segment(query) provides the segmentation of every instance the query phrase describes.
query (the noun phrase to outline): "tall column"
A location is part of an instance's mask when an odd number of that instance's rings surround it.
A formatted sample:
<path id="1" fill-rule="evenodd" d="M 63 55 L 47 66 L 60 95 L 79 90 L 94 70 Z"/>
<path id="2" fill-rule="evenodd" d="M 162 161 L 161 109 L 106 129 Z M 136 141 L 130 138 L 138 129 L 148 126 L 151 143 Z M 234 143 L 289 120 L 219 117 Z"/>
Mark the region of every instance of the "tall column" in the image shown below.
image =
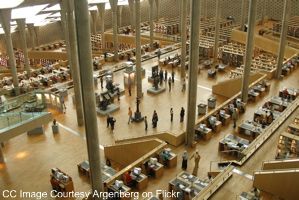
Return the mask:
<path id="1" fill-rule="evenodd" d="M 26 40 L 25 23 L 25 19 L 18 19 L 16 20 L 19 32 L 21 45 L 22 46 L 22 50 L 24 55 L 24 63 L 25 69 L 27 73 L 28 77 L 30 77 L 30 70 L 28 54 L 27 44 Z"/>
<path id="2" fill-rule="evenodd" d="M 130 17 L 131 27 L 132 29 L 135 28 L 135 19 L 134 14 L 135 16 L 134 7 L 134 0 L 128 0 L 130 13 Z"/>
<path id="3" fill-rule="evenodd" d="M 90 169 L 90 178 L 92 187 L 92 191 L 103 192 L 103 188 L 101 170 L 101 165 L 99 147 L 98 131 L 94 90 L 93 75 L 91 43 L 90 38 L 91 37 L 90 30 L 89 14 L 88 9 L 88 5 L 87 0 L 83 0 L 79 1 L 75 0 L 74 3 L 75 17 L 77 37 L 77 41 L 79 61 L 79 65 L 81 81 L 81 86 L 83 101 L 83 107 L 85 119 L 85 125 L 87 146 Z M 92 199 L 100 199 L 96 197 Z"/>
<path id="4" fill-rule="evenodd" d="M 117 18 L 117 0 L 109 0 L 111 6 L 112 16 L 113 32 L 113 39 L 114 55 L 114 61 L 118 61 L 118 45 L 119 47 L 118 40 L 118 35 Z"/>
<path id="5" fill-rule="evenodd" d="M 19 93 L 19 87 L 17 73 L 15 56 L 12 43 L 11 32 L 10 22 L 11 20 L 11 9 L 4 9 L 0 10 L 0 20 L 5 33 L 6 48 L 8 55 L 9 59 L 8 61 L 12 76 L 15 93 L 17 96 Z"/>
<path id="6" fill-rule="evenodd" d="M 76 101 L 75 105 L 76 107 L 77 122 L 78 126 L 83 126 L 84 122 L 84 118 L 82 101 L 82 97 L 80 83 L 80 76 L 79 71 L 77 41 L 75 25 L 74 16 L 74 11 L 73 0 L 64 0 L 60 2 L 61 12 L 61 16 L 62 22 L 64 25 L 66 43 L 68 54 L 68 59 L 70 68 L 72 72 L 72 77 L 74 85 L 74 93 Z"/>
<path id="7" fill-rule="evenodd" d="M 282 71 L 282 67 L 284 59 L 284 56 L 287 39 L 288 22 L 289 16 L 289 0 L 285 0 L 284 2 L 284 6 L 282 23 L 282 27 L 280 39 L 278 54 L 277 65 L 276 74 L 276 78 L 279 78 L 281 75 Z"/>
<path id="8" fill-rule="evenodd" d="M 34 24 L 32 23 L 28 23 L 27 26 L 30 38 L 30 45 L 32 49 L 35 47 L 35 39 Z"/>
<path id="9" fill-rule="evenodd" d="M 214 51 L 214 62 L 217 62 L 219 42 L 219 37 L 220 21 L 221 12 L 220 5 L 221 7 L 220 3 L 221 4 L 220 0 L 216 0 L 216 13 L 215 30 L 215 34 Z"/>
<path id="10" fill-rule="evenodd" d="M 97 15 L 97 10 L 90 10 L 90 15 L 92 19 L 92 27 L 91 31 L 92 29 L 92 34 L 96 34 L 97 30 L 96 32 L 97 23 L 98 13 Z"/>
<path id="11" fill-rule="evenodd" d="M 5 163 L 5 161 L 2 149 L 1 144 L 0 145 L 0 163 Z"/>
<path id="12" fill-rule="evenodd" d="M 154 0 L 149 0 L 150 14 L 149 13 L 150 28 L 150 46 L 152 50 L 153 48 L 153 44 L 154 36 L 153 32 L 154 28 L 153 17 L 154 19 Z"/>
<path id="13" fill-rule="evenodd" d="M 156 6 L 156 20 L 158 23 L 160 16 L 159 17 L 160 12 L 160 0 L 155 0 Z"/>
<path id="14" fill-rule="evenodd" d="M 264 24 L 266 13 L 267 1 L 265 0 L 263 0 L 261 4 L 262 4 L 261 13 L 261 24 Z"/>
<path id="15" fill-rule="evenodd" d="M 241 97 L 243 102 L 247 102 L 248 98 L 248 94 L 249 80 L 251 66 L 253 50 L 254 46 L 254 31 L 255 27 L 256 11 L 256 4 L 257 0 L 250 0 L 249 11 L 248 29 L 247 31 L 246 46 L 245 59 L 243 76 L 242 83 Z"/>
<path id="16" fill-rule="evenodd" d="M 247 3 L 248 0 L 242 0 L 242 2 L 241 6 L 242 4 L 241 9 L 241 17 L 240 21 L 241 31 L 244 31 L 244 26 L 246 17 L 245 15 L 246 11 L 246 7 Z"/>
<path id="17" fill-rule="evenodd" d="M 181 12 L 180 10 L 181 16 L 181 48 L 182 46 L 181 51 L 181 75 L 182 81 L 186 76 L 185 68 L 186 58 L 186 49 L 187 31 L 187 25 L 186 27 L 187 21 L 187 0 L 183 0 L 181 3 Z"/>
<path id="18" fill-rule="evenodd" d="M 105 50 L 105 35 L 104 37 L 105 29 L 105 19 L 104 21 L 105 13 L 105 3 L 101 3 L 97 5 L 100 21 L 101 29 L 101 34 L 102 38 L 101 36 L 102 48 L 104 52 Z"/>
<path id="19" fill-rule="evenodd" d="M 136 47 L 136 69 L 137 87 L 137 98 L 141 99 L 142 95 L 142 79 L 141 60 L 141 44 L 140 25 L 140 20 L 141 16 L 140 15 L 140 0 L 135 0 L 135 16 L 136 24 L 135 22 Z"/>
<path id="20" fill-rule="evenodd" d="M 35 46 L 38 46 L 39 44 L 39 27 L 38 26 L 34 26 L 34 30 L 33 28 L 34 32 L 34 36 L 35 42 L 34 40 Z"/>
<path id="21" fill-rule="evenodd" d="M 192 0 L 191 3 L 191 26 L 190 49 L 190 64 L 188 72 L 189 79 L 188 82 L 188 89 L 187 110 L 187 114 L 186 137 L 186 143 L 189 147 L 193 145 L 192 144 L 194 140 L 194 133 L 196 109 L 197 91 L 197 76 L 198 72 L 199 54 L 199 34 L 200 12 L 200 1 L 198 0 Z"/>
<path id="22" fill-rule="evenodd" d="M 206 20 L 207 18 L 207 0 L 203 0 L 203 12 L 204 10 L 203 16 Z"/>
<path id="23" fill-rule="evenodd" d="M 119 30 L 122 26 L 122 14 L 123 6 L 119 5 L 117 7 L 118 11 L 117 14 L 118 28 Z"/>

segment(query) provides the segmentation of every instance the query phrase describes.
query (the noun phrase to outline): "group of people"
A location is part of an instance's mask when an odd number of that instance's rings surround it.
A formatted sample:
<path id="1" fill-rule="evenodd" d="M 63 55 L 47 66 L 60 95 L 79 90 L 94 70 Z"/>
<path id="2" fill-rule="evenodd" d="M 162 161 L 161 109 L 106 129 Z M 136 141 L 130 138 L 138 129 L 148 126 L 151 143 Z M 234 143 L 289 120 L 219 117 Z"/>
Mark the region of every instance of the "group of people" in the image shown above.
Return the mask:
<path id="1" fill-rule="evenodd" d="M 199 164 L 199 160 L 200 162 L 201 156 L 199 154 L 198 150 L 196 150 L 194 154 L 189 158 L 191 159 L 189 160 L 194 159 L 194 166 L 193 170 L 192 175 L 197 176 Z M 182 157 L 182 164 L 181 168 L 184 170 L 187 170 L 188 164 L 188 155 L 187 151 L 184 151 Z"/>

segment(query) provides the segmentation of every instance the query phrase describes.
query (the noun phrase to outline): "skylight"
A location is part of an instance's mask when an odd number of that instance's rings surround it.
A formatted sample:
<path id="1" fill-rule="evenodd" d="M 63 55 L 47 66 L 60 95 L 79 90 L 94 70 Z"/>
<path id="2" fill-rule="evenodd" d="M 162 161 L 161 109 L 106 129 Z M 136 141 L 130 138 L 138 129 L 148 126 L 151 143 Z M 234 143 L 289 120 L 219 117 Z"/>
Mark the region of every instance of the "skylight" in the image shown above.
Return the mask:
<path id="1" fill-rule="evenodd" d="M 24 0 L 0 0 L 0 9 L 13 8 L 14 8 L 18 6 L 22 3 L 23 3 Z"/>
<path id="2" fill-rule="evenodd" d="M 50 4 L 44 4 L 42 5 L 31 6 L 25 7 L 12 9 L 12 19 L 17 19 L 24 18 L 28 19 L 33 17 Z"/>

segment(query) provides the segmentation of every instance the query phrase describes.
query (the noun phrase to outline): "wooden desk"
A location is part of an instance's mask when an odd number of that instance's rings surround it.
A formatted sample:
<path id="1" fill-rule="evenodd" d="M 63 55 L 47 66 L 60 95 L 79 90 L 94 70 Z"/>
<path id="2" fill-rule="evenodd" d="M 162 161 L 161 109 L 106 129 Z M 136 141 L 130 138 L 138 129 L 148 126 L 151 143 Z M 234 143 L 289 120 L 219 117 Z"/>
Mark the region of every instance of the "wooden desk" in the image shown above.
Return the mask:
<path id="1" fill-rule="evenodd" d="M 141 190 L 147 187 L 148 183 L 148 177 L 146 175 L 142 174 L 141 174 L 134 180 L 138 183 L 137 184 L 136 186 L 138 190 Z"/>
<path id="2" fill-rule="evenodd" d="M 254 138 L 255 138 L 260 134 L 261 134 L 263 130 L 261 125 L 255 122 L 249 121 L 245 121 L 245 122 L 240 125 L 239 124 L 238 131 L 241 134 L 252 136 Z"/>
<path id="3" fill-rule="evenodd" d="M 229 114 L 225 114 L 223 115 L 219 115 L 220 121 L 221 121 L 223 126 L 224 126 L 228 125 L 231 119 L 231 116 Z"/>
<path id="4" fill-rule="evenodd" d="M 114 185 L 116 184 L 114 183 L 108 187 L 108 192 L 121 193 L 119 192 L 126 193 L 131 191 L 131 187 L 130 189 L 128 186 L 124 185 L 120 188 L 118 188 Z M 132 198 L 128 197 L 124 197 L 120 198 L 120 200 L 129 200 Z"/>
<path id="5" fill-rule="evenodd" d="M 171 152 L 171 156 L 168 161 L 168 166 L 171 168 L 176 166 L 177 164 L 177 155 Z"/>
<path id="6" fill-rule="evenodd" d="M 207 127 L 203 127 L 205 128 L 201 127 L 206 124 L 200 124 L 196 126 L 195 129 L 195 133 L 201 137 L 203 137 L 204 140 L 209 140 L 211 138 L 212 134 L 212 129 L 211 129 Z"/>
<path id="7" fill-rule="evenodd" d="M 153 171 L 154 172 L 154 176 L 157 178 L 161 177 L 162 176 L 164 171 L 164 167 L 161 163 L 157 163 L 157 164 L 153 166 L 149 166 Z"/>
<path id="8" fill-rule="evenodd" d="M 84 161 L 76 166 L 78 166 L 78 169 L 79 173 L 80 173 L 89 177 L 90 175 L 90 170 L 89 163 L 88 161 Z"/>
<path id="9" fill-rule="evenodd" d="M 221 122 L 217 120 L 215 126 L 215 132 L 218 133 L 221 131 L 222 123 Z"/>

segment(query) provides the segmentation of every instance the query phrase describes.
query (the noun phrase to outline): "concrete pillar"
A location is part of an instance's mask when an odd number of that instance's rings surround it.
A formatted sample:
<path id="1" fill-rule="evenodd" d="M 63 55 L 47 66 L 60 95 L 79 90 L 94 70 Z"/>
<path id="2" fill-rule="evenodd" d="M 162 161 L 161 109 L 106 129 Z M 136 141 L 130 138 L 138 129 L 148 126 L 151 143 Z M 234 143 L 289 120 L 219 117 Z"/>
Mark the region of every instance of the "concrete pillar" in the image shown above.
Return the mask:
<path id="1" fill-rule="evenodd" d="M 150 26 L 150 45 L 151 49 L 153 49 L 153 45 L 154 35 L 153 30 L 154 32 L 154 25 L 153 21 L 154 15 L 154 0 L 149 0 L 149 4 L 150 12 L 149 16 Z"/>
<path id="2" fill-rule="evenodd" d="M 28 54 L 27 44 L 26 40 L 25 23 L 25 19 L 18 19 L 16 20 L 19 32 L 21 45 L 22 46 L 22 50 L 24 55 L 24 66 L 27 73 L 28 77 L 30 77 L 30 68 Z"/>
<path id="3" fill-rule="evenodd" d="M 141 17 L 140 12 L 140 0 L 135 0 L 135 16 L 136 24 L 135 22 L 136 47 L 136 69 L 137 87 L 137 98 L 141 99 L 142 95 L 142 79 L 141 60 L 141 44 L 140 25 L 140 21 Z"/>
<path id="4" fill-rule="evenodd" d="M 0 163 L 5 163 L 4 155 L 3 154 L 1 144 L 0 145 Z"/>
<path id="5" fill-rule="evenodd" d="M 188 73 L 188 78 L 189 76 L 188 83 L 188 89 L 187 110 L 187 114 L 186 137 L 186 144 L 190 147 L 191 147 L 194 140 L 194 133 L 195 121 L 196 111 L 197 105 L 196 107 L 197 93 L 197 76 L 198 72 L 199 54 L 199 34 L 200 12 L 200 1 L 196 0 L 192 0 L 191 3 L 191 32 L 190 43 L 191 41 L 190 48 L 190 63 Z"/>
<path id="6" fill-rule="evenodd" d="M 101 37 L 102 47 L 103 51 L 105 51 L 105 39 L 104 35 L 105 31 L 105 19 L 104 21 L 105 17 L 104 19 L 105 15 L 105 3 L 101 3 L 97 5 L 100 21 L 101 32 L 102 38 Z"/>
<path id="7" fill-rule="evenodd" d="M 135 19 L 134 15 L 135 17 L 134 6 L 134 0 L 128 0 L 130 13 L 130 17 L 131 27 L 132 29 L 135 28 Z"/>
<path id="8" fill-rule="evenodd" d="M 10 22 L 11 20 L 11 9 L 4 9 L 0 10 L 0 20 L 5 33 L 6 49 L 9 59 L 8 61 L 12 76 L 15 93 L 17 96 L 19 93 L 19 86 L 17 74 L 16 63 L 15 56 L 12 43 L 11 32 Z"/>
<path id="9" fill-rule="evenodd" d="M 68 54 L 68 59 L 71 71 L 72 71 L 72 77 L 74 85 L 74 93 L 76 101 L 75 105 L 76 107 L 77 122 L 78 126 L 83 126 L 84 122 L 84 118 L 82 100 L 82 96 L 80 84 L 79 64 L 78 57 L 77 41 L 74 17 L 74 11 L 73 0 L 69 0 L 65 1 L 61 1 L 61 14 L 62 24 L 63 22 L 65 26 L 66 36 L 65 34 L 66 39 L 66 43 Z"/>
<path id="10" fill-rule="evenodd" d="M 34 26 L 34 30 L 33 28 L 34 32 L 34 37 L 35 41 L 34 39 L 35 46 L 39 46 L 39 27 L 38 26 Z"/>
<path id="11" fill-rule="evenodd" d="M 187 25 L 186 27 L 187 21 L 187 0 L 183 0 L 181 3 L 181 11 L 180 9 L 181 17 L 181 47 L 182 45 L 181 54 L 181 75 L 182 81 L 186 76 L 185 68 L 186 58 L 186 45 L 187 35 L 186 30 L 187 32 Z"/>
<path id="12" fill-rule="evenodd" d="M 79 65 L 81 81 L 81 86 L 83 101 L 83 107 L 85 119 L 85 124 L 86 136 L 88 155 L 90 167 L 90 178 L 93 194 L 95 191 L 99 192 L 103 192 L 103 187 L 101 171 L 101 165 L 99 147 L 98 131 L 96 109 L 94 89 L 92 58 L 91 44 L 90 37 L 91 37 L 90 30 L 89 14 L 88 9 L 88 4 L 86 0 L 79 1 L 75 0 L 74 3 L 75 17 L 77 37 L 78 54 L 79 60 Z M 96 197 L 95 197 L 92 199 L 101 199 Z"/>
<path id="13" fill-rule="evenodd" d="M 208 6 L 207 5 L 207 0 L 203 0 L 203 17 L 206 19 L 208 17 L 207 10 Z"/>
<path id="14" fill-rule="evenodd" d="M 246 16 L 245 17 L 246 11 L 246 7 L 248 2 L 247 1 L 249 0 L 242 0 L 242 2 L 241 6 L 242 4 L 241 9 L 241 17 L 240 21 L 241 31 L 245 30 L 244 29 L 244 27 Z"/>
<path id="15" fill-rule="evenodd" d="M 119 5 L 117 7 L 118 11 L 117 14 L 118 28 L 119 30 L 122 26 L 122 14 L 123 6 Z"/>
<path id="16" fill-rule="evenodd" d="M 35 47 L 35 37 L 34 28 L 34 24 L 32 23 L 28 23 L 27 26 L 30 38 L 30 45 L 32 49 Z"/>
<path id="17" fill-rule="evenodd" d="M 98 15 L 97 10 L 90 10 L 90 15 L 92 19 L 92 26 L 91 31 L 92 29 L 92 34 L 96 34 L 97 30 L 96 31 L 97 23 Z"/>
<path id="18" fill-rule="evenodd" d="M 117 18 L 117 0 L 109 0 L 111 6 L 112 16 L 113 32 L 113 39 L 114 55 L 114 61 L 118 62 L 118 51 L 119 47 L 117 46 L 119 46 L 118 41 L 118 35 Z"/>
<path id="19" fill-rule="evenodd" d="M 264 24 L 265 19 L 266 15 L 266 13 L 267 1 L 265 0 L 263 0 L 261 4 L 262 4 L 261 19 L 261 24 Z"/>
<path id="20" fill-rule="evenodd" d="M 289 0 L 285 0 L 284 2 L 284 6 L 282 23 L 282 27 L 280 39 L 278 54 L 277 63 L 276 78 L 280 78 L 282 71 L 282 67 L 284 59 L 285 48 L 287 44 L 286 45 L 287 39 L 288 24 L 289 14 Z"/>
<path id="21" fill-rule="evenodd" d="M 250 0 L 249 11 L 248 29 L 247 31 L 246 46 L 245 59 L 243 75 L 242 84 L 241 96 L 243 102 L 247 102 L 248 98 L 248 94 L 249 80 L 251 65 L 253 52 L 254 46 L 254 31 L 255 27 L 256 11 L 256 4 L 257 0 Z"/>
<path id="22" fill-rule="evenodd" d="M 216 0 L 216 12 L 215 29 L 215 37 L 214 50 L 213 54 L 214 52 L 214 61 L 215 63 L 219 60 L 217 58 L 218 56 L 219 39 L 220 20 L 221 12 L 221 2 L 223 1 L 219 0 Z"/>
<path id="23" fill-rule="evenodd" d="M 160 15 L 160 0 L 155 0 L 156 4 L 156 21 L 159 21 Z"/>

